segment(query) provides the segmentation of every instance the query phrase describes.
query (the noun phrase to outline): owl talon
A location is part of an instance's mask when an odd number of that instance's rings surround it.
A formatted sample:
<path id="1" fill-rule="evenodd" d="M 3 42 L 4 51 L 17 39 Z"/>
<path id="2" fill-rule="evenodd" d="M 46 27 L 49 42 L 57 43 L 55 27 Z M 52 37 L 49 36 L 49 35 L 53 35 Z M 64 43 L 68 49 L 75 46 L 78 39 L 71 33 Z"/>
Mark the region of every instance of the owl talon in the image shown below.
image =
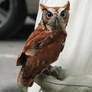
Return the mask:
<path id="1" fill-rule="evenodd" d="M 44 70 L 43 73 L 49 76 L 52 76 L 59 80 L 61 80 L 65 77 L 62 71 L 62 69 L 62 67 L 58 67 L 54 66 L 56 67 L 50 66 Z M 61 71 L 62 72 L 62 76 L 61 73 Z"/>
<path id="2" fill-rule="evenodd" d="M 52 66 L 50 66 L 44 70 L 43 73 L 47 74 L 48 75 L 54 75 L 54 76 L 58 75 L 58 72 L 55 70 L 54 70 Z"/>

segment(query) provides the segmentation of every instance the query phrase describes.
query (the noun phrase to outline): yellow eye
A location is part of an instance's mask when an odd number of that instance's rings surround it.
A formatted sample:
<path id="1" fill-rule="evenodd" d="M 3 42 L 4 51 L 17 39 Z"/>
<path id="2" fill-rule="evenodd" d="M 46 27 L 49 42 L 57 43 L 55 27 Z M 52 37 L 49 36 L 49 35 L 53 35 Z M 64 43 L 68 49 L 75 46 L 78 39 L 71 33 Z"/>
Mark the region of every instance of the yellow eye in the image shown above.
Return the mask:
<path id="1" fill-rule="evenodd" d="M 64 9 L 60 14 L 61 17 L 66 18 L 66 11 Z"/>
<path id="2" fill-rule="evenodd" d="M 51 18 L 53 15 L 49 10 L 46 14 L 47 19 L 48 18 Z"/>

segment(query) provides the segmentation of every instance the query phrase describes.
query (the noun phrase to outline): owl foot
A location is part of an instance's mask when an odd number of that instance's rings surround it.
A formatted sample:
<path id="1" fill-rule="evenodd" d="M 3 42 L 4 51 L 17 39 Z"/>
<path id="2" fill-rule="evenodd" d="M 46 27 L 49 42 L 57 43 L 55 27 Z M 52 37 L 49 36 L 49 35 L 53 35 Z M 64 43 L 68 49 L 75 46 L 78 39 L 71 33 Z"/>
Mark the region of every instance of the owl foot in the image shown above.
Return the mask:
<path id="1" fill-rule="evenodd" d="M 49 76 L 52 76 L 59 80 L 61 80 L 65 78 L 64 73 L 62 70 L 62 67 L 53 66 L 55 67 L 51 66 L 50 66 L 44 70 L 43 73 Z"/>

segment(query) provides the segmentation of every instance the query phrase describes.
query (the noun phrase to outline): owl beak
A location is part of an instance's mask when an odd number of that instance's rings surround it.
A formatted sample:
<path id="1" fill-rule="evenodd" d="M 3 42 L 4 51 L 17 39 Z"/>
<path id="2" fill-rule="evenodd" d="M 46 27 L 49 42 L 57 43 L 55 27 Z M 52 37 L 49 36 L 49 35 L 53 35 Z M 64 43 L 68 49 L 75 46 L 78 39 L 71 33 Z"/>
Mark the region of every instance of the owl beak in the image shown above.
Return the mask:
<path id="1" fill-rule="evenodd" d="M 59 21 L 58 17 L 54 17 L 52 21 L 46 25 L 48 25 L 54 27 L 59 26 L 60 25 L 60 21 Z"/>
<path id="2" fill-rule="evenodd" d="M 60 25 L 59 20 L 57 17 L 55 20 L 55 24 L 56 26 Z"/>

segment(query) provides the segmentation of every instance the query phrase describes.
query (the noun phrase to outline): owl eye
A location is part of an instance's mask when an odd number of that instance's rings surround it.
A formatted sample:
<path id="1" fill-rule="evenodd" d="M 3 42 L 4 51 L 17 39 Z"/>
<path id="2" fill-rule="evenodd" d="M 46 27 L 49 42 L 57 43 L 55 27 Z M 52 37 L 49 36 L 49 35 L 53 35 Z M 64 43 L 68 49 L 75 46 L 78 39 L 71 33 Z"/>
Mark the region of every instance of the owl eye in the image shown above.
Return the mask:
<path id="1" fill-rule="evenodd" d="M 51 18 L 53 15 L 49 10 L 46 15 L 47 18 Z"/>
<path id="2" fill-rule="evenodd" d="M 61 17 L 66 18 L 66 13 L 64 9 L 60 14 Z"/>

